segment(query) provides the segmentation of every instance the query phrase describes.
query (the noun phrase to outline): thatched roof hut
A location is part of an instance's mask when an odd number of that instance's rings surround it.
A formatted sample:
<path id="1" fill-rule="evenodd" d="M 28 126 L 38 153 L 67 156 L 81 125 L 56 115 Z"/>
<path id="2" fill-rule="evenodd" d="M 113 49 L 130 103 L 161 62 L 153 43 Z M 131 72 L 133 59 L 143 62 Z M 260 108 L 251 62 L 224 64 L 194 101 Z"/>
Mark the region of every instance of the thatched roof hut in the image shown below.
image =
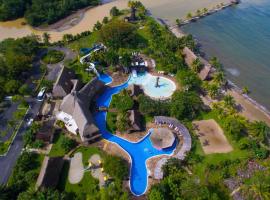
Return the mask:
<path id="1" fill-rule="evenodd" d="M 199 58 L 199 59 L 203 66 L 201 70 L 198 74 L 201 80 L 205 80 L 208 79 L 213 69 L 211 65 L 204 59 L 195 55 L 193 51 L 192 51 L 187 47 L 186 46 L 183 50 L 183 53 L 185 57 L 185 61 L 187 65 L 191 68 L 194 61 Z"/>
<path id="2" fill-rule="evenodd" d="M 53 89 L 52 94 L 54 98 L 62 98 L 69 94 L 73 88 L 78 88 L 80 84 L 80 81 L 76 80 L 75 81 L 76 76 L 73 70 L 63 67 L 61 70 L 59 75 L 54 85 Z"/>
<path id="3" fill-rule="evenodd" d="M 164 149 L 172 146 L 175 140 L 175 136 L 174 135 L 169 129 L 165 128 L 156 128 L 158 129 L 153 129 L 153 131 L 150 136 L 151 141 L 153 146 L 158 149 Z"/>

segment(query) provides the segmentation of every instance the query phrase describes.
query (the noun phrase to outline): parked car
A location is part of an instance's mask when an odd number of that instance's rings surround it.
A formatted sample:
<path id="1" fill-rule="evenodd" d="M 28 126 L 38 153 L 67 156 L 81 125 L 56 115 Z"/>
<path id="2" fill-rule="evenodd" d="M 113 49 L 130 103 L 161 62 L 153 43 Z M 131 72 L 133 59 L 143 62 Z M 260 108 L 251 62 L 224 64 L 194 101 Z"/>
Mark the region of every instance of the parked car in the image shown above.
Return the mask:
<path id="1" fill-rule="evenodd" d="M 31 118 L 27 120 L 27 126 L 31 126 L 31 125 L 33 122 L 33 118 Z"/>
<path id="2" fill-rule="evenodd" d="M 38 94 L 37 97 L 38 102 L 39 101 L 43 101 L 44 99 L 45 94 L 46 90 L 46 87 L 45 87 L 41 88 L 41 89 Z"/>

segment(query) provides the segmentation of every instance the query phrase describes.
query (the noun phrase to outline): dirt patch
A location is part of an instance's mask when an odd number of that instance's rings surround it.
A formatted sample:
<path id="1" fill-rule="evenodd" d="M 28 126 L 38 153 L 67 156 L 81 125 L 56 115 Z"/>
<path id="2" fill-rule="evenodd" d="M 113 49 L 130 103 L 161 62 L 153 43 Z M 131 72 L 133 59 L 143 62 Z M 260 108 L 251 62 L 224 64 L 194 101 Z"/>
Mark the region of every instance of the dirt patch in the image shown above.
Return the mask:
<path id="1" fill-rule="evenodd" d="M 84 170 L 82 160 L 82 154 L 83 153 L 79 152 L 73 155 L 75 156 L 72 158 L 71 159 L 69 173 L 68 177 L 69 181 L 71 184 L 75 184 L 79 183 L 82 179 L 84 175 Z"/>
<path id="2" fill-rule="evenodd" d="M 195 127 L 196 133 L 198 136 L 205 154 L 220 153 L 227 153 L 233 150 L 232 146 L 229 143 L 222 130 L 215 120 L 211 119 L 209 120 L 196 121 L 192 123 Z"/>

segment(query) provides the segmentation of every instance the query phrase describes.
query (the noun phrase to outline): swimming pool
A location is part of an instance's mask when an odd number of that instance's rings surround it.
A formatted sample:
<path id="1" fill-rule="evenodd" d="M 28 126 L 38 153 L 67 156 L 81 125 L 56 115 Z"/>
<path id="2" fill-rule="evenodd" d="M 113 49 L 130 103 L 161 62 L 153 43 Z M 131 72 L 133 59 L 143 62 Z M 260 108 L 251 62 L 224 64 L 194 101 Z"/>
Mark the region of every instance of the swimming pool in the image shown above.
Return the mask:
<path id="1" fill-rule="evenodd" d="M 153 98 L 161 99 L 164 98 L 169 98 L 173 94 L 176 89 L 176 86 L 174 82 L 164 77 L 160 76 L 159 78 L 158 87 L 154 87 L 156 86 L 157 76 L 154 76 L 146 72 L 144 73 L 138 74 L 138 76 L 136 77 L 132 76 L 129 81 L 128 84 L 134 84 L 141 85 L 143 88 L 145 94 Z"/>
<path id="2" fill-rule="evenodd" d="M 148 182 L 148 174 L 146 165 L 146 161 L 150 158 L 160 155 L 171 155 L 176 147 L 176 140 L 172 147 L 165 149 L 159 150 L 153 147 L 150 140 L 151 128 L 143 139 L 136 143 L 131 142 L 118 136 L 111 134 L 106 128 L 106 112 L 97 112 L 94 116 L 95 121 L 101 133 L 103 138 L 107 140 L 120 146 L 124 151 L 128 153 L 131 161 L 130 178 L 130 188 L 132 193 L 137 196 L 144 194 L 147 188 Z M 112 95 L 119 93 L 123 89 L 127 88 L 130 83 L 129 80 L 127 82 L 121 85 L 111 88 L 107 88 L 101 96 L 97 100 L 97 107 L 102 106 L 109 107 L 112 97 Z"/>
<path id="3" fill-rule="evenodd" d="M 102 73 L 98 76 L 98 79 L 102 81 L 107 85 L 111 83 L 112 81 L 112 79 L 109 75 Z"/>

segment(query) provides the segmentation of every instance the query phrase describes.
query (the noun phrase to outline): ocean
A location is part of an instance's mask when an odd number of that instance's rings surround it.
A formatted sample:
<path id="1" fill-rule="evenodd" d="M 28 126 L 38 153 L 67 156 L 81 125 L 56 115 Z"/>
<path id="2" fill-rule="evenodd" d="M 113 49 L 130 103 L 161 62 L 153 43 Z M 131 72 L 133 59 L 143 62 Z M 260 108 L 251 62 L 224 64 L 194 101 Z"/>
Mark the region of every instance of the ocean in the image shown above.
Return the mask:
<path id="1" fill-rule="evenodd" d="M 182 27 L 181 29 L 186 33 L 192 34 L 198 41 L 201 46 L 201 51 L 205 53 L 206 59 L 214 56 L 218 57 L 222 63 L 226 72 L 226 77 L 240 87 L 247 86 L 251 91 L 250 96 L 258 102 L 267 108 L 270 109 L 270 34 L 270 0 L 242 0 L 240 4 L 223 10 Z"/>

